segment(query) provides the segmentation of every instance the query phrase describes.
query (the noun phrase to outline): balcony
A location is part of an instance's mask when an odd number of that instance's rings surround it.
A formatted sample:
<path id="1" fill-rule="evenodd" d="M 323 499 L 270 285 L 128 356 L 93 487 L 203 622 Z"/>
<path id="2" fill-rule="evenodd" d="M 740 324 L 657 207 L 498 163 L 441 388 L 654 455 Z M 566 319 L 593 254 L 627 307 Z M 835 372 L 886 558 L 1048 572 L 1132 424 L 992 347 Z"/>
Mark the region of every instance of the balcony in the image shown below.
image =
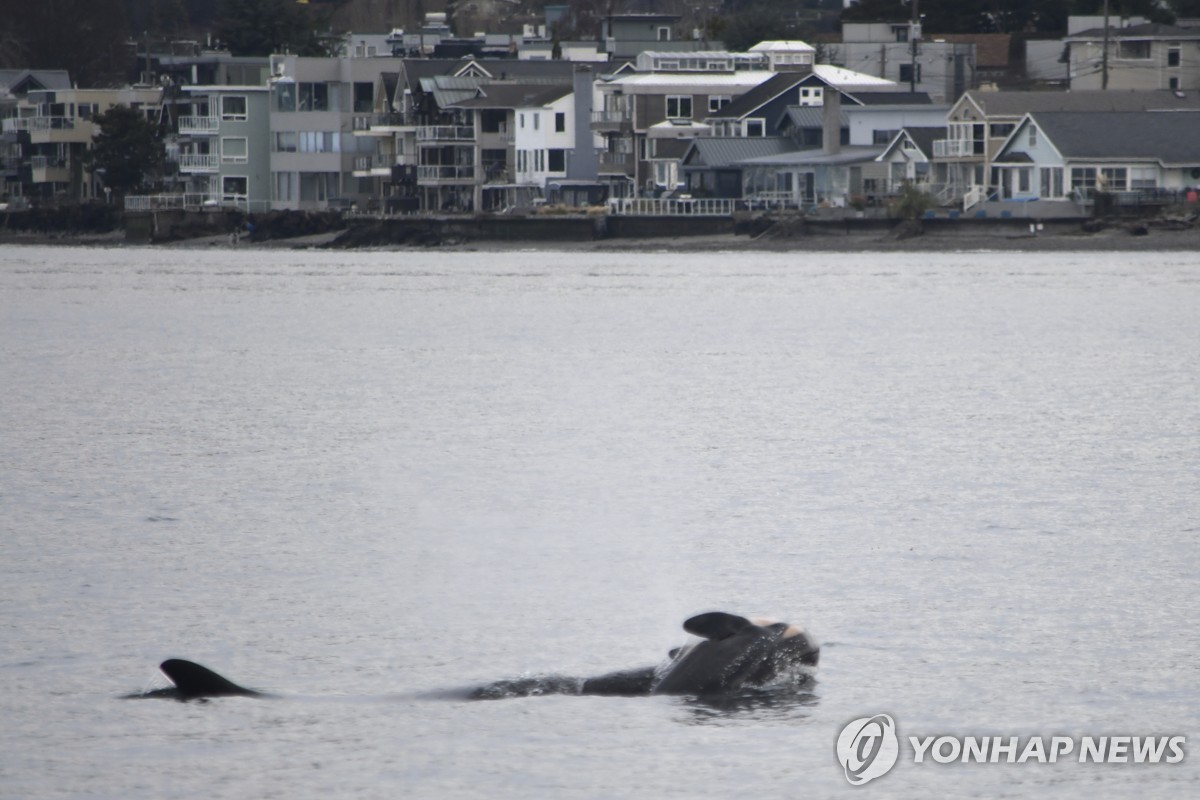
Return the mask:
<path id="1" fill-rule="evenodd" d="M 181 135 L 215 135 L 218 131 L 220 120 L 215 116 L 181 116 L 178 122 L 178 130 Z"/>
<path id="2" fill-rule="evenodd" d="M 418 142 L 423 143 L 448 142 L 473 142 L 475 138 L 475 130 L 473 126 L 465 126 L 442 125 L 438 126 L 417 126 L 416 135 Z"/>
<path id="3" fill-rule="evenodd" d="M 607 131 L 611 132 L 626 131 L 632 129 L 633 117 L 632 110 L 627 108 L 618 108 L 614 109 L 606 109 L 592 112 L 591 122 L 593 131 Z"/>
<path id="4" fill-rule="evenodd" d="M 67 117 L 22 117 L 20 118 L 12 118 L 3 120 L 3 132 L 28 132 L 58 130 L 75 130 L 75 120 Z"/>
<path id="5" fill-rule="evenodd" d="M 417 170 L 417 177 L 419 182 L 424 184 L 473 183 L 475 176 L 475 169 L 473 165 L 418 165 Z"/>
<path id="6" fill-rule="evenodd" d="M 29 161 L 31 172 L 31 183 L 65 183 L 70 181 L 70 170 L 62 159 L 43 156 L 32 156 Z"/>
<path id="7" fill-rule="evenodd" d="M 179 171 L 186 173 L 218 173 L 220 159 L 217 154 L 184 154 L 179 157 Z"/>
<path id="8" fill-rule="evenodd" d="M 970 158 L 982 154 L 982 142 L 977 152 L 976 142 L 968 139 L 943 139 L 934 141 L 934 158 Z"/>
<path id="9" fill-rule="evenodd" d="M 393 155 L 387 154 L 376 154 L 355 157 L 353 163 L 353 174 L 357 177 L 368 177 L 375 176 L 386 177 L 391 175 L 393 166 L 401 164 L 401 159 Z"/>
<path id="10" fill-rule="evenodd" d="M 632 176 L 634 167 L 634 158 L 632 154 L 622 153 L 615 153 L 603 151 L 599 153 L 599 172 L 607 174 L 620 174 Z"/>
<path id="11" fill-rule="evenodd" d="M 416 126 L 415 114 L 389 113 L 358 114 L 353 117 L 353 132 L 357 135 L 386 135 L 394 133 L 401 129 Z"/>

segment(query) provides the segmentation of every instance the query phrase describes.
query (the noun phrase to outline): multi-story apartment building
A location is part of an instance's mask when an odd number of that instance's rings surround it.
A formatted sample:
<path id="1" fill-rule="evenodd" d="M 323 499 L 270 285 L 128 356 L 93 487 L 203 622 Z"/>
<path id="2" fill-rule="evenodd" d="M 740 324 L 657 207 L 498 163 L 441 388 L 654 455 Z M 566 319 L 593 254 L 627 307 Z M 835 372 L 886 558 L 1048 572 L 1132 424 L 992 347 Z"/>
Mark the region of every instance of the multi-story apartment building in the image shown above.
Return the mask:
<path id="1" fill-rule="evenodd" d="M 0 120 L 18 116 L 18 107 L 31 91 L 46 90 L 66 90 L 72 87 L 67 71 L 60 70 L 2 69 L 0 73 Z M 0 202 L 22 203 L 23 179 L 28 183 L 29 169 L 22 159 L 22 138 L 29 138 L 19 133 L 15 125 L 0 129 Z"/>
<path id="2" fill-rule="evenodd" d="M 891 80 L 908 86 L 914 91 L 927 93 L 936 102 L 952 102 L 964 92 L 976 85 L 976 49 L 974 44 L 956 37 L 954 42 L 935 36 L 921 38 L 920 27 L 908 22 L 886 23 L 846 23 L 843 27 L 841 44 L 831 45 L 838 64 L 859 72 Z"/>
<path id="3" fill-rule="evenodd" d="M 17 115 L 4 119 L 2 127 L 4 132 L 17 134 L 21 152 L 23 178 L 21 193 L 44 202 L 79 202 L 105 197 L 101 183 L 88 167 L 84 156 L 91 147 L 98 128 L 93 120 L 115 105 L 125 105 L 145 113 L 151 119 L 157 121 L 161 112 L 163 90 L 155 88 L 99 89 L 49 89 L 30 91 L 15 109 Z"/>
<path id="4" fill-rule="evenodd" d="M 249 211 L 268 211 L 271 203 L 271 154 L 269 89 L 265 86 L 189 86 L 184 89 L 189 99 L 187 113 L 177 119 L 178 135 L 175 145 L 168 153 L 177 163 L 185 194 L 195 196 L 203 204 L 239 207 Z"/>
<path id="5" fill-rule="evenodd" d="M 1193 91 L 1200 88 L 1200 29 L 1145 23 L 1124 27 L 1108 27 L 1107 37 L 1103 26 L 1074 33 L 1064 39 L 1068 64 L 1068 86 L 1073 90 L 1109 89 L 1114 90 L 1152 90 Z"/>
<path id="6" fill-rule="evenodd" d="M 370 137 L 355 136 L 355 116 L 375 113 L 382 73 L 399 71 L 401 58 L 312 58 L 289 55 L 271 56 L 270 103 L 270 140 L 271 206 L 276 209 L 316 209 L 365 204 L 376 196 L 378 180 L 372 175 L 356 175 L 356 158 L 378 154 L 378 143 Z"/>

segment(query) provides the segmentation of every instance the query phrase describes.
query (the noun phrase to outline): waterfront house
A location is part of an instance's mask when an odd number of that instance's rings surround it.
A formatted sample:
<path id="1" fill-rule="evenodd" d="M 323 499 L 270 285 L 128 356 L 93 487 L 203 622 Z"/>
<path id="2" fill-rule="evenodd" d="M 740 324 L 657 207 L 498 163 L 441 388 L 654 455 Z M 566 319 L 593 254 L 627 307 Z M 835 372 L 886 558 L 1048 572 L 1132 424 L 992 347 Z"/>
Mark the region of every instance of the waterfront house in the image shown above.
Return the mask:
<path id="1" fill-rule="evenodd" d="M 100 179 L 88 168 L 85 157 L 99 128 L 93 120 L 116 105 L 125 105 L 143 113 L 156 124 L 161 120 L 163 92 L 162 87 L 133 87 L 117 89 L 86 89 L 64 88 L 30 90 L 15 106 L 0 126 L 5 134 L 15 134 L 20 151 L 20 194 L 42 202 L 76 203 L 105 198 Z"/>
<path id="2" fill-rule="evenodd" d="M 938 191 L 932 167 L 934 141 L 945 137 L 946 127 L 942 125 L 935 127 L 905 126 L 894 135 L 884 151 L 876 160 L 887 168 L 884 190 L 888 194 L 897 194 L 906 186 L 912 186 L 926 192 Z M 870 187 L 864 187 L 864 195 L 870 195 Z"/>
<path id="3" fill-rule="evenodd" d="M 1159 111 L 1110 112 L 1101 118 L 1089 112 L 1035 112 L 1026 115 L 1000 147 L 993 161 L 997 176 L 997 199 L 1027 202 L 1038 201 L 1089 208 L 1098 191 L 1113 195 L 1116 201 L 1142 204 L 1183 198 L 1200 184 L 1200 111 Z"/>
<path id="4" fill-rule="evenodd" d="M 967 208 L 995 193 L 998 178 L 992 168 L 995 155 L 1020 121 L 1029 113 L 1061 111 L 1100 114 L 1151 110 L 1200 109 L 1200 93 L 1163 91 L 975 91 L 966 92 L 951 108 L 947 115 L 947 138 L 934 143 L 934 156 L 943 202 L 949 204 L 962 200 Z M 1104 123 L 1093 123 L 1098 128 Z"/>
<path id="5" fill-rule="evenodd" d="M 271 204 L 271 163 L 270 100 L 268 86 L 184 86 L 188 113 L 178 116 L 176 141 L 168 151 L 169 157 L 177 164 L 186 205 L 235 207 L 254 212 L 269 211 Z M 275 142 L 276 149 L 287 148 L 293 153 L 308 145 L 293 133 L 284 140 Z"/>

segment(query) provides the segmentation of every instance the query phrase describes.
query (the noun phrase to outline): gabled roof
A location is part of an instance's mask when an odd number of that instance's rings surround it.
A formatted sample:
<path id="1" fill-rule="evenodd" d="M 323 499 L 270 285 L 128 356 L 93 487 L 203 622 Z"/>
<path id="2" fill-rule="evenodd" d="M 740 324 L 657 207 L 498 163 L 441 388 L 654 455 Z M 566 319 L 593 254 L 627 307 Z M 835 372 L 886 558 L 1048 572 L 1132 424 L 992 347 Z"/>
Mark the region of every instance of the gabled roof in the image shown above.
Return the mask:
<path id="1" fill-rule="evenodd" d="M 825 112 L 823 106 L 789 106 L 786 114 L 781 121 L 781 125 L 785 121 L 797 128 L 822 128 L 824 124 L 824 118 Z M 843 109 L 840 110 L 838 123 L 839 127 L 846 127 L 848 123 Z"/>
<path id="2" fill-rule="evenodd" d="M 972 103 L 989 117 L 1022 117 L 1025 113 L 1045 111 L 1107 112 L 1125 112 L 1168 109 L 1200 109 L 1200 93 L 1196 92 L 1087 90 L 1081 91 L 988 91 L 972 90 L 965 93 L 960 101 Z"/>
<path id="3" fill-rule="evenodd" d="M 845 90 L 855 87 L 865 90 L 875 87 L 879 89 L 898 86 L 897 82 L 829 64 L 815 64 L 810 75 L 827 84 Z"/>
<path id="4" fill-rule="evenodd" d="M 8 93 L 14 95 L 24 95 L 30 91 L 43 90 L 56 90 L 71 89 L 71 84 L 68 72 L 63 70 L 17 69 L 0 69 L 0 93 Z"/>
<path id="5" fill-rule="evenodd" d="M 932 100 L 928 93 L 924 92 L 868 91 L 856 91 L 849 93 L 848 97 L 859 104 L 867 106 L 902 105 L 932 105 Z"/>
<path id="6" fill-rule="evenodd" d="M 1195 133 L 1200 127 L 1200 111 L 1159 111 L 1155 112 L 1126 112 L 1107 114 L 1099 121 L 1094 114 L 1075 112 L 1038 112 L 1031 115 L 1033 122 L 1065 159 L 1104 159 L 1151 160 L 1170 165 L 1200 165 L 1200 139 Z"/>
<path id="7" fill-rule="evenodd" d="M 795 88 L 809 74 L 794 72 L 778 73 L 751 89 L 722 108 L 717 113 L 710 115 L 710 119 L 741 119 L 752 114 L 763 106 Z"/>
<path id="8" fill-rule="evenodd" d="M 830 153 L 818 148 L 791 151 L 781 154 L 749 159 L 739 162 L 743 166 L 832 166 L 859 163 L 875 160 L 883 151 L 884 147 L 845 146 L 835 153 Z"/>
<path id="9" fill-rule="evenodd" d="M 692 141 L 682 160 L 686 166 L 717 168 L 728 167 L 739 161 L 765 156 L 778 155 L 794 149 L 795 145 L 785 137 L 699 137 Z"/>
<path id="10" fill-rule="evenodd" d="M 568 85 L 547 86 L 540 84 L 510 83 L 484 83 L 478 87 L 478 94 L 468 99 L 457 101 L 453 105 L 460 108 L 509 109 L 519 108 L 542 107 L 572 93 L 572 87 Z"/>
<path id="11" fill-rule="evenodd" d="M 1185 28 L 1155 23 L 1144 24 L 1124 27 L 1110 26 L 1108 32 L 1110 40 L 1131 39 L 1166 39 L 1175 40 L 1186 39 L 1191 40 L 1200 39 L 1200 30 L 1193 28 Z M 1104 28 L 1093 28 L 1065 37 L 1062 41 L 1071 42 L 1078 41 L 1082 42 L 1100 40 L 1104 38 Z"/>
<path id="12" fill-rule="evenodd" d="M 948 128 L 943 127 L 905 127 L 896 134 L 883 153 L 879 156 L 879 160 L 884 160 L 905 140 L 911 141 L 928 161 L 933 158 L 933 141 L 946 138 Z"/>

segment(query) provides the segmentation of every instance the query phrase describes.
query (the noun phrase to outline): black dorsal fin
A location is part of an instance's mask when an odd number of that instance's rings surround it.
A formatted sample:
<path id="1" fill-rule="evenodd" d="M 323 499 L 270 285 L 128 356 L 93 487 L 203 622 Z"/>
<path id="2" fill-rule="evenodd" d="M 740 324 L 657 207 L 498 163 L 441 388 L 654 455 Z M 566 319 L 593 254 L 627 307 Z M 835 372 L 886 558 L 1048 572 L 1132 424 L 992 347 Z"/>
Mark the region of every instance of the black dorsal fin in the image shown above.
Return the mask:
<path id="1" fill-rule="evenodd" d="M 743 617 L 723 612 L 708 612 L 690 618 L 684 622 L 683 627 L 686 632 L 711 640 L 719 640 L 727 638 L 754 626 L 753 622 Z"/>
<path id="2" fill-rule="evenodd" d="M 234 695 L 254 696 L 258 693 L 235 684 L 222 676 L 203 666 L 183 659 L 169 659 L 160 664 L 160 669 L 175 685 L 183 697 L 204 697 Z"/>

